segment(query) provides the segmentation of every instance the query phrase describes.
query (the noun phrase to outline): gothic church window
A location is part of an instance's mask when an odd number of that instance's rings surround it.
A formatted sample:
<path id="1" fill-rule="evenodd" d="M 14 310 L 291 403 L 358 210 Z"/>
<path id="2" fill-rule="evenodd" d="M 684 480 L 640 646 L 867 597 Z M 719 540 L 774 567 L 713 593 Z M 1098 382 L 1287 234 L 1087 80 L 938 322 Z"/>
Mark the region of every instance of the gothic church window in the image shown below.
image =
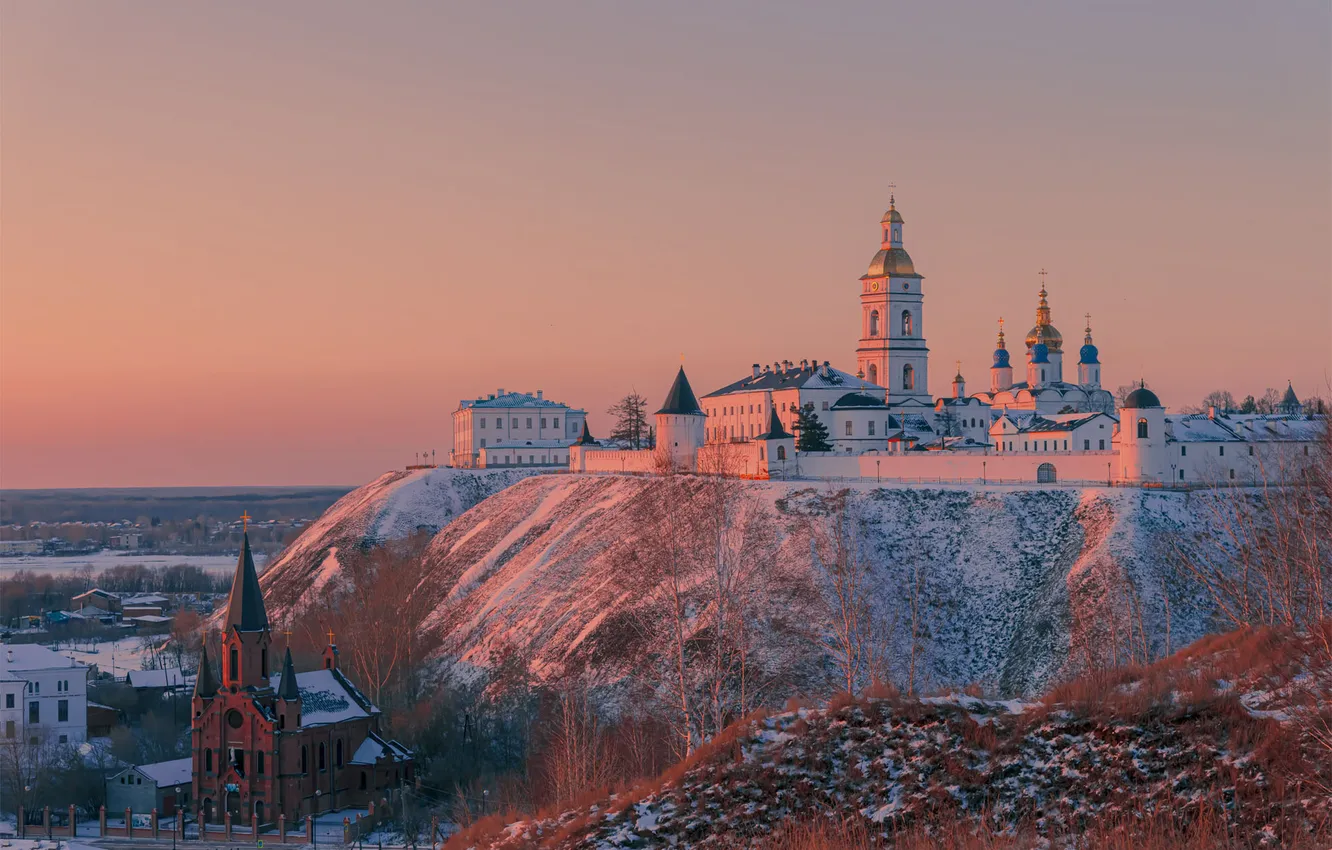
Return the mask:
<path id="1" fill-rule="evenodd" d="M 1140 418 L 1137 423 L 1137 437 L 1140 439 L 1144 439 L 1148 438 L 1148 421 L 1144 418 Z"/>
<path id="2" fill-rule="evenodd" d="M 913 332 L 913 323 L 911 313 L 904 310 L 901 317 L 902 325 L 902 336 L 912 336 Z"/>
<path id="3" fill-rule="evenodd" d="M 229 657 L 230 677 L 234 682 L 238 677 L 238 650 L 233 647 L 230 651 Z"/>
<path id="4" fill-rule="evenodd" d="M 318 767 L 321 772 L 326 771 L 326 765 L 325 746 L 321 741 L 318 748 Z"/>
<path id="5" fill-rule="evenodd" d="M 786 453 L 785 446 L 779 445 L 777 449 L 778 460 L 786 461 Z"/>

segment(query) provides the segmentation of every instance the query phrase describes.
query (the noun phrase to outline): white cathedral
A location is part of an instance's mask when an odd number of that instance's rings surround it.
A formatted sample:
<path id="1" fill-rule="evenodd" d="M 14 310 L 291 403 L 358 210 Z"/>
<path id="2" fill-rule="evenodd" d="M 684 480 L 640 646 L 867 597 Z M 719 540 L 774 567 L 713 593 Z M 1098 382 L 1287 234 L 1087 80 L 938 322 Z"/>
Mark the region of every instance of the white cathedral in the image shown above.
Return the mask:
<path id="1" fill-rule="evenodd" d="M 565 433 L 548 446 L 541 436 L 504 432 L 503 453 L 473 425 L 473 414 L 490 400 L 464 401 L 455 413 L 455 465 L 505 466 L 556 465 L 574 472 L 653 472 L 669 468 L 760 477 L 855 478 L 969 482 L 1054 482 L 1060 480 L 1157 486 L 1214 482 L 1257 483 L 1266 465 L 1287 457 L 1308 456 L 1326 422 L 1325 417 L 1304 415 L 1291 387 L 1278 414 L 1236 414 L 1225 411 L 1169 418 L 1156 395 L 1144 387 L 1129 394 L 1118 411 L 1114 396 L 1103 388 L 1099 351 L 1092 339 L 1089 315 L 1072 382 L 1064 379 L 1064 337 L 1054 325 L 1044 281 L 1040 287 L 1035 324 L 1025 337 L 1022 380 L 1016 380 L 1001 318 L 988 390 L 968 395 L 960 369 L 953 379 L 951 397 L 933 399 L 928 390 L 929 355 L 924 326 L 924 280 L 903 245 L 904 220 L 892 200 L 880 222 L 881 245 L 860 281 L 861 329 L 854 376 L 816 358 L 753 365 L 747 375 L 698 399 L 681 368 L 655 417 L 657 444 L 653 449 L 628 450 L 593 440 L 581 411 L 565 408 Z M 829 432 L 829 451 L 795 451 L 800 410 L 810 411 Z M 520 422 L 506 409 L 507 419 L 495 419 L 511 430 Z"/>

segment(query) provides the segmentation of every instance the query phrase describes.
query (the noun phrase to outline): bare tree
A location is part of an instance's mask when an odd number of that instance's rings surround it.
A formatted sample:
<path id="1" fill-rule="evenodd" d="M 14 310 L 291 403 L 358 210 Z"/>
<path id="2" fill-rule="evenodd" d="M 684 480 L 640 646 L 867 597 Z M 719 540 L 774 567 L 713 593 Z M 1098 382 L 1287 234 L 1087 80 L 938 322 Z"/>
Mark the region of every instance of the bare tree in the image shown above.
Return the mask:
<path id="1" fill-rule="evenodd" d="M 568 686 L 560 692 L 551 716 L 545 723 L 546 740 L 541 762 L 541 768 L 550 802 L 563 806 L 571 804 L 586 792 L 610 785 L 618 772 L 615 755 L 610 746 L 606 733 L 592 708 L 585 690 L 577 684 Z"/>
<path id="2" fill-rule="evenodd" d="M 1234 625 L 1277 625 L 1321 635 L 1327 651 L 1332 652 L 1327 630 L 1314 627 L 1332 615 L 1332 488 L 1332 431 L 1324 426 L 1318 445 L 1306 456 L 1301 446 L 1279 447 L 1269 455 L 1257 454 L 1259 482 L 1258 488 L 1231 486 L 1217 489 L 1204 501 L 1211 513 L 1214 532 L 1210 547 L 1193 553 L 1176 546 L 1174 555 L 1181 572 L 1206 591 L 1219 614 Z"/>

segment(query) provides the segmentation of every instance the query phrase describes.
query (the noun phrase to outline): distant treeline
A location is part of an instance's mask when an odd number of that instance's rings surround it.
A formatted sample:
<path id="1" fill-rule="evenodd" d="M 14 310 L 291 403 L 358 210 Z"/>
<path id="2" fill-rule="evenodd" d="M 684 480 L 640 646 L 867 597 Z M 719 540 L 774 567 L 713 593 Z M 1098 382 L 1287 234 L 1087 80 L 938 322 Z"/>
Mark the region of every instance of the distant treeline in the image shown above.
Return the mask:
<path id="1" fill-rule="evenodd" d="M 165 523 L 191 520 L 234 521 L 244 510 L 257 520 L 286 520 L 317 517 L 352 488 L 348 487 L 291 487 L 287 488 L 156 488 L 44 490 L 8 490 L 0 502 L 0 524 L 26 524 L 32 522 L 113 522 L 151 518 Z"/>

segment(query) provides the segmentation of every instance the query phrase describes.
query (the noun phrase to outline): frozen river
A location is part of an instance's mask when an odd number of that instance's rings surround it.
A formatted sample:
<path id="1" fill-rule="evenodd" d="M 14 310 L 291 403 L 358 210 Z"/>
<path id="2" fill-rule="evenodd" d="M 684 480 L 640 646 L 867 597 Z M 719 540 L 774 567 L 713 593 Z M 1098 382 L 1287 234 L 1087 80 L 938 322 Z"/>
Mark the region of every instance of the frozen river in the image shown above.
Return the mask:
<path id="1" fill-rule="evenodd" d="M 128 565 L 142 565 L 150 567 L 160 567 L 184 564 L 196 566 L 210 573 L 228 574 L 235 570 L 237 555 L 154 555 L 108 550 L 87 555 L 53 556 L 17 556 L 0 558 L 0 577 L 22 570 L 52 574 L 69 574 L 89 565 L 95 573 L 117 566 Z M 256 566 L 261 570 L 265 562 L 264 555 L 255 553 Z"/>

